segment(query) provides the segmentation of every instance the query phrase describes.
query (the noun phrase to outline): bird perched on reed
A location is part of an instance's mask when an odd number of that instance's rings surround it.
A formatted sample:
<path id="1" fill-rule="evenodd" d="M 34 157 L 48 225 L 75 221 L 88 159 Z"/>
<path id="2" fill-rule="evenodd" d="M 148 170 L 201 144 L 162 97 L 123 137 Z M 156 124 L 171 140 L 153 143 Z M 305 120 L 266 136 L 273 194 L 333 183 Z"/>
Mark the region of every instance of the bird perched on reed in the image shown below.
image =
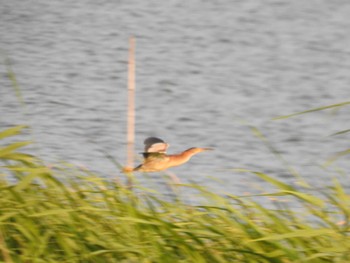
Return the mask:
<path id="1" fill-rule="evenodd" d="M 169 145 L 162 140 L 158 138 L 154 137 L 148 137 L 144 142 L 145 148 L 143 154 L 144 159 L 143 163 L 133 169 L 128 167 L 124 168 L 124 172 L 130 172 L 134 171 L 145 172 L 156 172 L 165 170 L 171 167 L 178 166 L 183 164 L 190 160 L 192 156 L 200 152 L 212 150 L 212 148 L 205 148 L 193 147 L 186 150 L 181 153 L 177 154 L 167 155 L 166 151 Z"/>

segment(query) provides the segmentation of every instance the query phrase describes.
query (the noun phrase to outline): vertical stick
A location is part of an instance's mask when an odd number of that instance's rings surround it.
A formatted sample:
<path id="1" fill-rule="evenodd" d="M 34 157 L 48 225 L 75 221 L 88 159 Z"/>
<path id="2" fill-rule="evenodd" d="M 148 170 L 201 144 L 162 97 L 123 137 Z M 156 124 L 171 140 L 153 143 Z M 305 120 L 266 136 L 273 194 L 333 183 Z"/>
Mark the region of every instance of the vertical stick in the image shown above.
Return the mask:
<path id="1" fill-rule="evenodd" d="M 133 167 L 134 163 L 134 148 L 135 126 L 135 104 L 134 100 L 135 94 L 135 40 L 133 36 L 129 40 L 129 44 L 128 67 L 128 109 L 127 132 L 127 167 Z M 131 187 L 132 182 L 130 176 L 128 183 Z"/>

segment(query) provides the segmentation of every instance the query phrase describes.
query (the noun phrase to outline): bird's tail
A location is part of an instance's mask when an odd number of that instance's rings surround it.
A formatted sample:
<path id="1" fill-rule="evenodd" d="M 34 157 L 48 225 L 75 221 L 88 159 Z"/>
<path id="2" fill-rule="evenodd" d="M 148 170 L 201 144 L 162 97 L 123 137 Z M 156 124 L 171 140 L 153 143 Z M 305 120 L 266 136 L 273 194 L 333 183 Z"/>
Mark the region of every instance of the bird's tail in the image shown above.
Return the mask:
<path id="1" fill-rule="evenodd" d="M 134 168 L 130 167 L 123 167 L 122 170 L 123 173 L 130 173 L 134 171 Z"/>

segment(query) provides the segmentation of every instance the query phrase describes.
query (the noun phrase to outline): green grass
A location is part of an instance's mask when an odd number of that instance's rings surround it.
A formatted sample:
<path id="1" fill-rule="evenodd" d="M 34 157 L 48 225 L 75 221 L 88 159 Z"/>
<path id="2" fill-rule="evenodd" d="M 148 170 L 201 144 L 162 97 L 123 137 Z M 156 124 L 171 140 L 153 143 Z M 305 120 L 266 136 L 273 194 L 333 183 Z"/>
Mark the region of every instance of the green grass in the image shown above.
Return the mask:
<path id="1" fill-rule="evenodd" d="M 29 142 L 15 142 L 5 145 L 0 141 L 0 160 L 2 164 L 0 171 L 0 262 L 170 262 L 318 262 L 350 262 L 350 241 L 349 237 L 350 197 L 335 179 L 326 191 L 315 196 L 306 191 L 298 190 L 263 173 L 247 171 L 273 185 L 277 191 L 263 195 L 273 198 L 288 196 L 299 209 L 292 209 L 287 202 L 273 202 L 274 206 L 266 207 L 256 200 L 260 197 L 241 197 L 230 195 L 223 196 L 210 192 L 198 185 L 183 185 L 178 187 L 189 187 L 198 192 L 201 202 L 198 206 L 179 201 L 169 201 L 161 195 L 137 185 L 131 190 L 111 180 L 103 179 L 96 175 L 62 166 L 54 169 L 47 168 L 40 159 L 19 151 Z M 25 127 L 19 126 L 0 132 L 0 140 L 19 134 Z"/>

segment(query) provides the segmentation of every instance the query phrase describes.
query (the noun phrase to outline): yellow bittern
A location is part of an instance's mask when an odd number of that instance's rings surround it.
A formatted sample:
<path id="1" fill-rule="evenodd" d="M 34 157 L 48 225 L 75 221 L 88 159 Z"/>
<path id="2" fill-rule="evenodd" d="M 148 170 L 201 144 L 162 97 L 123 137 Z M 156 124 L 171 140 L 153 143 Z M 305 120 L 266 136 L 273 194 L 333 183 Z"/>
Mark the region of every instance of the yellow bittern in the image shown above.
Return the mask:
<path id="1" fill-rule="evenodd" d="M 203 148 L 193 147 L 186 150 L 181 153 L 177 154 L 170 155 L 166 154 L 166 150 L 170 146 L 162 140 L 158 138 L 154 137 L 149 137 L 144 141 L 145 147 L 145 151 L 141 154 L 143 154 L 144 159 L 143 163 L 138 166 L 134 168 L 124 168 L 125 172 L 139 171 L 140 172 L 156 172 L 165 170 L 171 167 L 178 166 L 183 164 L 190 160 L 192 156 L 200 152 L 211 150 L 213 148 Z"/>

